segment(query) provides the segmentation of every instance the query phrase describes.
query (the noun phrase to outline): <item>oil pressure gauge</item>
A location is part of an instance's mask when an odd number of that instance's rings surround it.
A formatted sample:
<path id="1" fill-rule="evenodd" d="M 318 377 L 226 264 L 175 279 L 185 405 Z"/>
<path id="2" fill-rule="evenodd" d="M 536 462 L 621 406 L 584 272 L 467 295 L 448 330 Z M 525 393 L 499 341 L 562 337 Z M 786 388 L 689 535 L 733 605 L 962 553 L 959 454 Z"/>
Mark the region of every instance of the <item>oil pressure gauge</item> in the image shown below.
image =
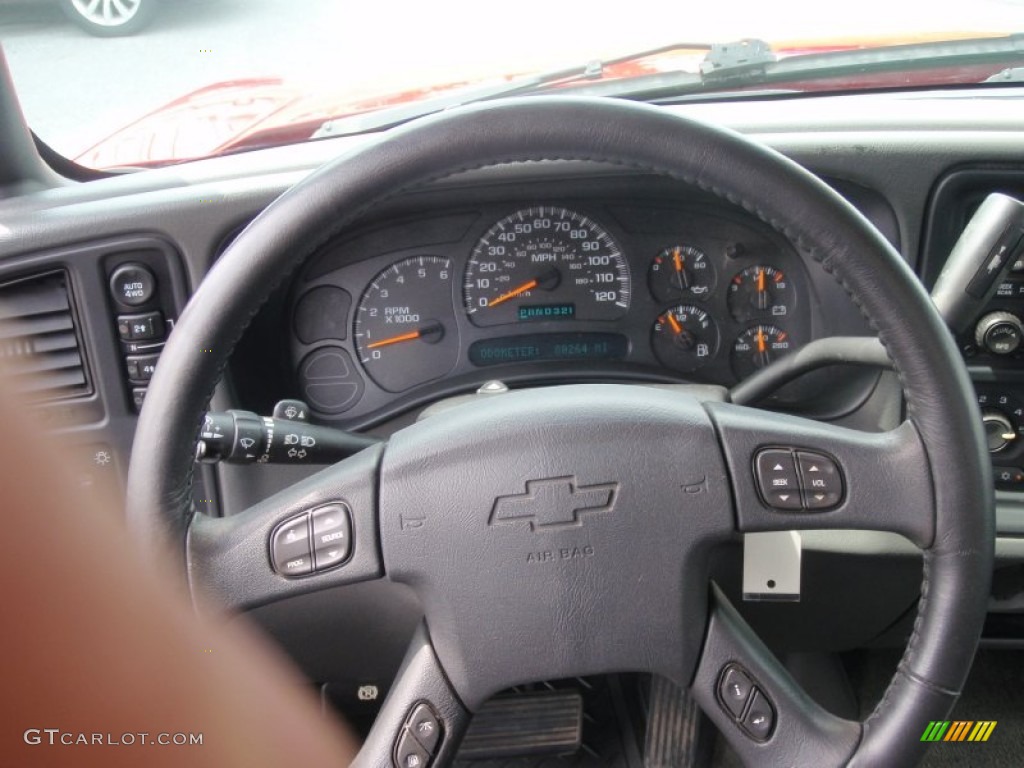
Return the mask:
<path id="1" fill-rule="evenodd" d="M 663 250 L 656 255 L 651 263 L 648 274 L 648 282 L 652 295 L 660 302 L 677 301 L 685 296 L 703 301 L 714 291 L 716 280 L 715 269 L 702 250 L 692 246 L 678 245 Z"/>

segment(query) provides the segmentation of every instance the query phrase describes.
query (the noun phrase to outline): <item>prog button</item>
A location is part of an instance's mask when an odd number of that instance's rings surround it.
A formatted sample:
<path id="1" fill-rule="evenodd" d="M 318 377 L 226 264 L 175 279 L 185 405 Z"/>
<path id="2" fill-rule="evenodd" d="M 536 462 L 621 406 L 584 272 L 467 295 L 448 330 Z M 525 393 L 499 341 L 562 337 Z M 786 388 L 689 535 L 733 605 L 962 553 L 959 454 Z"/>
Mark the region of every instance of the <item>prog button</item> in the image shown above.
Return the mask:
<path id="1" fill-rule="evenodd" d="M 272 535 L 271 551 L 274 568 L 278 573 L 288 577 L 305 575 L 313 571 L 313 562 L 310 538 L 308 515 L 304 513 L 300 516 L 287 521 L 279 526 Z"/>

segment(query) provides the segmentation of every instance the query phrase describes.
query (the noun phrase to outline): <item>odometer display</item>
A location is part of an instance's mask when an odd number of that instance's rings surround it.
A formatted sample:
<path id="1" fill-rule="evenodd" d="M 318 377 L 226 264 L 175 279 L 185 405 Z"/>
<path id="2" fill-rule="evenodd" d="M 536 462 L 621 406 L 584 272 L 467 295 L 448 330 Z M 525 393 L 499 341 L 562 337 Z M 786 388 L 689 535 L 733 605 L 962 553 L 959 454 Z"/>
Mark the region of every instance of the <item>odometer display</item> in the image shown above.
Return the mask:
<path id="1" fill-rule="evenodd" d="M 469 360 L 477 366 L 503 365 L 528 362 L 562 360 L 614 360 L 624 358 L 630 349 L 627 337 L 613 333 L 552 333 L 521 335 L 478 341 L 469 346 Z"/>
<path id="2" fill-rule="evenodd" d="M 489 229 L 478 243 L 466 268 L 463 286 L 464 307 L 474 325 L 488 326 L 549 319 L 563 321 L 569 319 L 588 321 L 617 320 L 629 309 L 631 290 L 629 268 L 618 246 L 606 230 L 582 214 L 555 207 L 537 207 L 522 210 L 505 217 Z M 564 308 L 546 318 L 537 312 L 539 307 Z M 565 312 L 565 307 L 572 307 L 571 316 Z"/>

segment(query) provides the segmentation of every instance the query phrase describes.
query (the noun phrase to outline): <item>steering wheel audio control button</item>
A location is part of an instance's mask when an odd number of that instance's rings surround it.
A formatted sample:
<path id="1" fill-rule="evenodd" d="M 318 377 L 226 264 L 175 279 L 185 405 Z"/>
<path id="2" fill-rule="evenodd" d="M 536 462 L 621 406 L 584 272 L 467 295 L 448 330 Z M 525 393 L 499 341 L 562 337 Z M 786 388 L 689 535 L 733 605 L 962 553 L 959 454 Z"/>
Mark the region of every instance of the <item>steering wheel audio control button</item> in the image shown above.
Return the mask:
<path id="1" fill-rule="evenodd" d="M 290 577 L 301 576 L 311 573 L 313 569 L 313 560 L 310 541 L 309 514 L 304 514 L 283 523 L 273 532 L 271 540 L 271 552 L 274 569 L 283 576 Z"/>
<path id="2" fill-rule="evenodd" d="M 770 702 L 760 689 L 754 688 L 751 702 L 741 723 L 742 728 L 754 739 L 758 741 L 764 741 L 769 738 L 773 730 L 775 722 L 775 711 Z"/>
<path id="3" fill-rule="evenodd" d="M 409 730 L 403 730 L 398 741 L 395 752 L 395 762 L 396 768 L 427 768 L 432 758 L 423 747 L 418 743 Z"/>
<path id="4" fill-rule="evenodd" d="M 312 514 L 312 532 L 315 569 L 318 571 L 335 566 L 347 560 L 351 551 L 351 516 L 349 508 L 344 504 L 333 504 L 316 510 Z"/>
<path id="5" fill-rule="evenodd" d="M 431 755 L 435 755 L 441 734 L 440 725 L 436 716 L 427 703 L 421 703 L 415 707 L 408 721 L 408 728 L 420 745 Z"/>
<path id="6" fill-rule="evenodd" d="M 441 740 L 442 730 L 439 719 L 433 709 L 427 702 L 422 701 L 414 705 L 399 733 L 394 752 L 394 763 L 396 768 L 427 768 L 436 754 Z"/>
<path id="7" fill-rule="evenodd" d="M 803 491 L 805 509 L 817 511 L 832 508 L 839 504 L 843 494 L 843 482 L 839 468 L 834 460 L 822 454 L 800 451 L 797 456 L 801 487 Z"/>
<path id="8" fill-rule="evenodd" d="M 742 714 L 753 689 L 753 684 L 748 676 L 739 668 L 735 666 L 730 666 L 725 669 L 719 685 L 719 698 L 721 702 L 736 719 L 740 718 Z"/>
<path id="9" fill-rule="evenodd" d="M 756 459 L 756 474 L 759 488 L 762 496 L 768 505 L 774 508 L 799 510 L 803 508 L 796 469 L 792 451 L 787 449 L 770 449 L 759 452 Z"/>

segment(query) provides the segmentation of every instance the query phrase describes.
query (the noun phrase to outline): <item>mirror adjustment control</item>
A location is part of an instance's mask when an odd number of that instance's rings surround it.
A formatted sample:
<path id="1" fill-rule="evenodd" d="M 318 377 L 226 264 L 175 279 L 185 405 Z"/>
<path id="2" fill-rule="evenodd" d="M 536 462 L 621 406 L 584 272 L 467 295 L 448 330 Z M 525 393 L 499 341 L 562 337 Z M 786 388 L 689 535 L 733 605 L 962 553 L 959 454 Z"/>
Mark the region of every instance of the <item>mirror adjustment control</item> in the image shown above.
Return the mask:
<path id="1" fill-rule="evenodd" d="M 309 515 L 306 513 L 291 519 L 279 525 L 272 535 L 271 542 L 271 552 L 274 569 L 283 576 L 292 577 L 310 574 L 313 569 L 313 563 L 309 525 Z"/>

